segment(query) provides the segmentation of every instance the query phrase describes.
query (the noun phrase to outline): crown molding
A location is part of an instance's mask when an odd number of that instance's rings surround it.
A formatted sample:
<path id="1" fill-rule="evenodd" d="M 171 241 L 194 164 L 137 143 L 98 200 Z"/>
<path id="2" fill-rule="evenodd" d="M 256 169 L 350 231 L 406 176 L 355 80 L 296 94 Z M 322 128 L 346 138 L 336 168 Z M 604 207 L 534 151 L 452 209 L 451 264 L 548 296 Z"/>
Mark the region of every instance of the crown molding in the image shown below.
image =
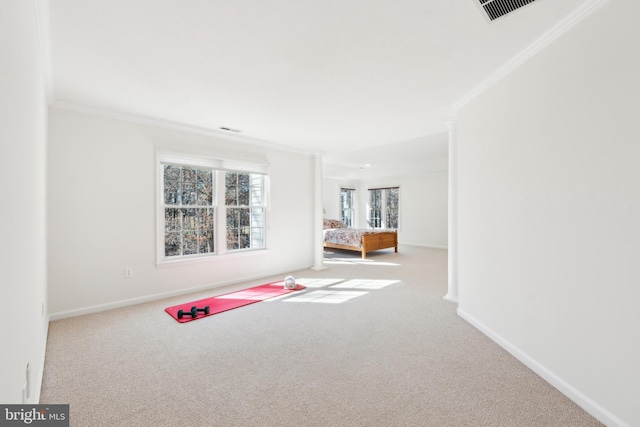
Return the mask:
<path id="1" fill-rule="evenodd" d="M 314 150 L 305 150 L 293 147 L 239 135 L 231 134 L 220 130 L 197 126 L 180 122 L 142 116 L 74 103 L 54 100 L 50 105 L 53 108 L 75 112 L 138 124 L 195 134 L 227 140 L 260 147 L 268 149 L 282 151 L 301 155 L 314 156 Z"/>
<path id="2" fill-rule="evenodd" d="M 509 61 L 493 72 L 493 73 L 464 96 L 453 105 L 453 109 L 457 111 L 498 82 L 511 73 L 531 57 L 545 48 L 588 16 L 597 10 L 610 0 L 588 0 L 565 18 L 539 37 Z"/>

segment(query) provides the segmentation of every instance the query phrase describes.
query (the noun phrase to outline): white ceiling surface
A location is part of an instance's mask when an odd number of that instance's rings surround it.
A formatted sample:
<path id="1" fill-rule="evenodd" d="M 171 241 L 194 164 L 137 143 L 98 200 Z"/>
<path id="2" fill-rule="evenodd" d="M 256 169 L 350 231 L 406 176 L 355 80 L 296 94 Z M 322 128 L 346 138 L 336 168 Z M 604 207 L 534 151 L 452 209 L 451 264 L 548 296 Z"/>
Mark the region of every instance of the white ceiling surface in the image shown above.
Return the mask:
<path id="1" fill-rule="evenodd" d="M 584 0 L 539 0 L 489 24 L 474 0 L 137 0 L 49 0 L 54 103 L 86 107 L 213 130 L 222 126 L 240 129 L 243 137 L 283 148 L 325 152 L 327 161 L 350 168 L 393 159 L 400 163 L 417 159 L 407 151 L 431 144 L 436 147 L 421 147 L 426 154 L 446 157 L 446 120 L 455 113 L 452 106 L 492 73 L 578 7 Z M 376 147 L 389 144 L 397 154 L 391 157 Z"/>

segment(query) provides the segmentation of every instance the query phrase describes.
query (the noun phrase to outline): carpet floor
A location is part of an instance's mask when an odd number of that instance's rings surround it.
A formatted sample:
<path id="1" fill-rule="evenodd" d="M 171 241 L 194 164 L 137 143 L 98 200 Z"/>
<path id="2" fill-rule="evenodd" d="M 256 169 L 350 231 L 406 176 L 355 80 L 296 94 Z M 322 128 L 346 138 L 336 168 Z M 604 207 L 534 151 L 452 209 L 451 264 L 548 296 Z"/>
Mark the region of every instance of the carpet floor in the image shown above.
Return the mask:
<path id="1" fill-rule="evenodd" d="M 327 270 L 290 272 L 307 289 L 182 325 L 163 312 L 165 307 L 190 299 L 194 300 L 278 280 L 280 276 L 104 312 L 50 322 L 41 404 L 70 403 L 71 426 L 444 426 L 601 426 L 599 422 L 456 314 L 456 306 L 441 299 L 446 293 L 447 258 L 446 250 L 401 246 L 398 255 L 392 249 L 371 253 L 363 261 L 357 253 L 337 251 L 325 252 Z"/>

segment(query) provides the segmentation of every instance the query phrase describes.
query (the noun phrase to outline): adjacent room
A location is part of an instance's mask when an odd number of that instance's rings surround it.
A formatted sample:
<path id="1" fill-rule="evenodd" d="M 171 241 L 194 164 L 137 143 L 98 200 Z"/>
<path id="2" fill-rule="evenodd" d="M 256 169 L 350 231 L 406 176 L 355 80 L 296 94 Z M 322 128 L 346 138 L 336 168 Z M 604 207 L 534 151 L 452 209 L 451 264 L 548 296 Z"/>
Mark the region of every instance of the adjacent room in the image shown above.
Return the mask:
<path id="1" fill-rule="evenodd" d="M 206 425 L 353 425 L 640 426 L 640 339 L 640 167 L 640 132 L 634 122 L 640 107 L 639 4 L 630 0 L 455 0 L 376 2 L 82 0 L 6 0 L 0 5 L 1 125 L 3 199 L 0 265 L 5 321 L 0 328 L 0 405 L 68 404 L 71 426 Z M 165 309 L 215 296 L 235 295 L 265 284 L 280 284 L 289 275 L 299 287 L 217 314 L 197 310 L 182 324 Z M 346 244 L 328 241 L 328 229 L 380 236 L 378 244 L 359 236 Z"/>

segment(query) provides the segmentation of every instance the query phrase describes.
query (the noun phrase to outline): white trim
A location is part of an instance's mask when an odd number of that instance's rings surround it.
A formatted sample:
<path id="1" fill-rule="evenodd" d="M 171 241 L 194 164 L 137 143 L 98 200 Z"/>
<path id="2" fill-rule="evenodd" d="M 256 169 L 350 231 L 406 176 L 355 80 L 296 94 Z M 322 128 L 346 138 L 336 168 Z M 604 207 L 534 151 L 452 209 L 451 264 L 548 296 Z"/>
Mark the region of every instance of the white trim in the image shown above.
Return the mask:
<path id="1" fill-rule="evenodd" d="M 528 59 L 542 50 L 576 25 L 589 15 L 609 1 L 610 0 L 588 0 L 573 12 L 535 40 L 509 61 L 496 70 L 484 80 L 454 104 L 453 109 L 457 111 L 495 84 L 511 73 Z"/>
<path id="2" fill-rule="evenodd" d="M 399 245 L 406 246 L 420 247 L 424 248 L 435 249 L 448 250 L 447 246 L 426 243 L 416 243 L 408 242 L 402 241 L 404 242 L 399 242 Z"/>
<path id="3" fill-rule="evenodd" d="M 324 217 L 323 198 L 323 157 L 324 153 L 320 151 L 316 151 L 314 154 L 314 204 L 313 209 L 314 219 L 313 223 L 314 233 L 314 265 L 310 268 L 313 270 L 320 271 L 328 268 L 324 265 L 324 254 L 323 221 Z"/>
<path id="4" fill-rule="evenodd" d="M 158 147 L 157 152 L 158 161 L 159 165 L 165 164 L 171 164 L 184 166 L 201 167 L 210 168 L 216 170 L 222 170 L 223 161 L 222 160 L 211 158 L 205 155 L 202 156 L 183 153 L 169 153 L 162 148 Z"/>
<path id="5" fill-rule="evenodd" d="M 190 124 L 163 119 L 143 116 L 128 113 L 113 111 L 91 106 L 56 100 L 50 105 L 54 108 L 86 114 L 133 123 L 180 131 L 182 132 L 213 137 L 228 141 L 240 142 L 249 145 L 275 150 L 304 155 L 309 155 L 311 151 L 283 145 L 276 143 L 234 134 L 219 130 Z"/>
<path id="6" fill-rule="evenodd" d="M 43 340 L 41 344 L 41 354 L 40 354 L 38 377 L 34 383 L 35 385 L 35 390 L 32 391 L 31 396 L 31 400 L 35 403 L 39 403 L 41 394 L 43 380 L 44 378 L 44 371 L 46 359 L 46 350 L 48 341 L 48 337 L 50 320 L 50 316 L 46 312 L 45 320 L 44 335 Z"/>
<path id="7" fill-rule="evenodd" d="M 606 409 L 585 395 L 563 379 L 523 351 L 463 310 L 458 307 L 457 314 L 483 333 L 525 365 L 566 396 L 587 412 L 604 424 L 610 427 L 631 427 L 629 425 Z"/>
<path id="8" fill-rule="evenodd" d="M 260 279 L 266 279 L 273 276 L 285 275 L 293 271 L 299 271 L 309 269 L 309 264 L 296 267 L 268 275 L 270 276 L 258 275 L 250 276 L 237 279 L 180 290 L 172 291 L 135 298 L 90 306 L 83 308 L 70 310 L 54 313 L 50 315 L 50 321 L 54 321 L 68 318 L 97 313 L 104 311 L 131 306 L 198 292 L 213 290 L 224 287 Z"/>
<path id="9" fill-rule="evenodd" d="M 232 254 L 248 252 L 264 252 L 267 248 L 268 212 L 268 184 L 267 175 L 269 164 L 266 160 L 227 160 L 203 151 L 176 148 L 157 144 L 155 153 L 156 173 L 156 266 L 160 268 L 170 265 L 189 263 L 200 263 L 218 257 L 225 257 Z M 214 209 L 214 230 L 223 230 L 214 234 L 214 252 L 168 259 L 165 255 L 164 249 L 165 229 L 165 210 L 168 206 L 164 202 L 164 187 L 163 164 L 174 164 L 195 167 L 211 168 L 213 174 L 214 196 L 214 202 L 212 206 L 205 207 Z M 263 233 L 264 247 L 227 251 L 226 240 L 226 211 L 228 207 L 224 205 L 225 182 L 223 177 L 225 172 L 231 171 L 262 176 L 262 182 L 264 199 L 262 206 L 255 206 L 263 209 L 264 214 L 263 223 L 264 221 Z M 192 206 L 196 208 L 202 208 L 206 206 Z"/>
<path id="10" fill-rule="evenodd" d="M 157 150 L 159 162 L 186 166 L 201 167 L 209 168 L 220 171 L 237 172 L 256 174 L 267 175 L 269 164 L 267 161 L 248 161 L 228 160 L 223 158 L 219 158 L 208 153 L 192 152 L 188 152 L 184 150 L 167 149 L 167 147 L 157 146 Z"/>
<path id="11" fill-rule="evenodd" d="M 266 255 L 270 253 L 271 249 L 266 248 L 262 249 L 249 249 L 229 251 L 219 255 L 217 254 L 211 254 L 195 255 L 191 257 L 187 256 L 177 259 L 167 259 L 158 261 L 155 263 L 156 267 L 161 269 L 166 268 L 181 267 L 186 265 L 221 262 L 228 262 L 229 258 Z"/>
<path id="12" fill-rule="evenodd" d="M 448 247 L 447 278 L 447 294 L 442 298 L 449 302 L 458 303 L 458 265 L 457 242 L 457 120 L 455 116 L 446 121 L 449 132 L 448 150 L 449 154 L 448 165 L 448 228 L 447 243 Z"/>

